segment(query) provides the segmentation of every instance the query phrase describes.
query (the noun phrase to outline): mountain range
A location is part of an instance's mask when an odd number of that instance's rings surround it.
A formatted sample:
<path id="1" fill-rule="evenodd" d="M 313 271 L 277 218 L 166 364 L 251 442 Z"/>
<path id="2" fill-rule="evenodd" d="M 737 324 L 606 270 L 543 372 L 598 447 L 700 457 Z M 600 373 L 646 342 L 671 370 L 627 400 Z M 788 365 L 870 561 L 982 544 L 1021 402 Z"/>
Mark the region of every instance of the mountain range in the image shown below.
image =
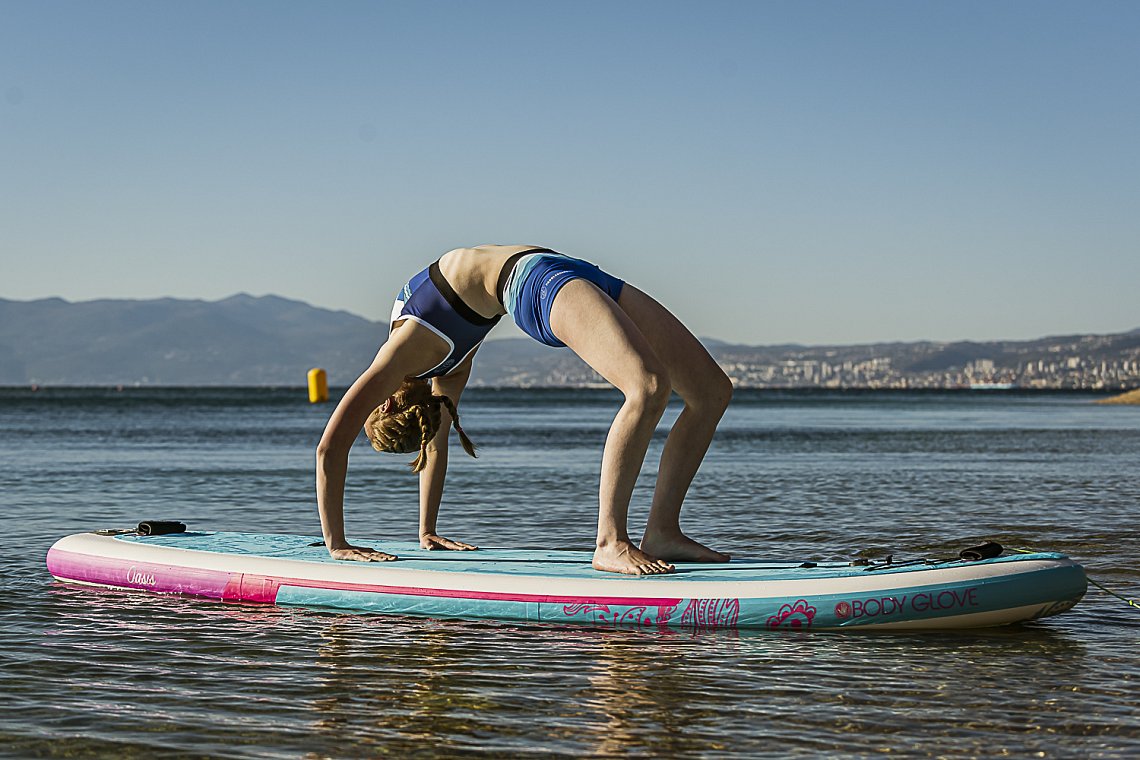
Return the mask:
<path id="1" fill-rule="evenodd" d="M 72 303 L 56 298 L 22 302 L 0 299 L 0 384 L 93 385 L 303 385 L 309 367 L 323 367 L 346 385 L 367 365 L 386 335 L 383 326 L 343 311 L 333 311 L 274 296 L 256 297 L 240 294 L 215 302 L 166 298 L 154 300 L 98 300 Z"/>
<path id="2" fill-rule="evenodd" d="M 303 385 L 309 368 L 324 367 L 333 386 L 348 386 L 366 366 L 386 337 L 387 324 L 281 297 L 240 294 L 218 301 L 176 299 L 67 301 L 57 298 L 28 301 L 0 300 L 0 385 L 154 385 L 177 386 L 216 385 Z M 1140 361 L 1140 329 L 1128 333 L 1053 337 L 1034 341 L 881 343 L 852 346 L 743 346 L 705 339 L 709 351 L 731 372 L 739 370 L 738 384 L 788 386 L 788 382 L 767 382 L 763 379 L 797 377 L 800 385 L 819 384 L 829 373 L 800 373 L 802 367 L 835 367 L 834 378 L 839 369 L 886 364 L 896 376 L 927 376 L 977 366 L 1000 372 L 1003 366 L 1056 359 L 1072 354 L 1087 363 Z M 471 381 L 472 386 L 581 386 L 601 381 L 570 351 L 552 349 L 525 338 L 488 340 L 480 350 Z"/>

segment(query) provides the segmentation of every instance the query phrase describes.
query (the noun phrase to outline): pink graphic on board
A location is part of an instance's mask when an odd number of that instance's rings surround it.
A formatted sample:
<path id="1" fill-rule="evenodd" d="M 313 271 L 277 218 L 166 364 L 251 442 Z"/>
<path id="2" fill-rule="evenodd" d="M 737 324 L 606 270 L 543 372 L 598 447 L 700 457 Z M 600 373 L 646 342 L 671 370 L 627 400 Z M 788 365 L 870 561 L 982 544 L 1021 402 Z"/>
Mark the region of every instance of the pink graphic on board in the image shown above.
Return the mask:
<path id="1" fill-rule="evenodd" d="M 812 622 L 817 611 L 815 607 L 810 606 L 806 600 L 801 599 L 789 604 L 785 604 L 781 606 L 777 613 L 769 617 L 765 627 L 770 630 L 781 629 L 804 630 L 812 628 Z"/>
<path id="2" fill-rule="evenodd" d="M 563 614 L 569 617 L 592 614 L 596 622 L 614 626 L 635 626 L 639 628 L 657 627 L 662 628 L 667 627 L 678 605 L 669 603 L 654 605 L 650 604 L 642 605 L 612 607 L 606 604 L 596 603 L 574 603 L 563 605 Z"/>
<path id="3" fill-rule="evenodd" d="M 738 623 L 740 606 L 739 599 L 731 598 L 727 599 L 691 599 L 681 615 L 681 625 L 699 630 L 721 628 L 736 628 Z"/>
<path id="4" fill-rule="evenodd" d="M 697 630 L 708 630 L 720 628 L 737 628 L 741 601 L 735 598 L 721 599 L 689 599 L 683 610 L 679 621 L 675 620 L 679 603 L 668 603 L 622 606 L 612 606 L 600 603 L 582 602 L 563 605 L 562 612 L 566 617 L 592 616 L 596 622 L 614 626 L 635 626 L 641 628 L 666 628 L 673 624 Z"/>
<path id="5" fill-rule="evenodd" d="M 653 623 L 658 627 L 663 628 L 667 628 L 671 619 L 677 608 L 676 604 L 660 605 L 657 608 L 657 616 Z"/>
<path id="6" fill-rule="evenodd" d="M 650 618 L 646 613 L 648 608 L 644 606 L 636 606 L 623 609 L 614 610 L 608 618 L 604 613 L 598 616 L 599 622 L 603 622 L 611 624 L 615 626 L 631 626 L 644 627 L 650 624 Z"/>

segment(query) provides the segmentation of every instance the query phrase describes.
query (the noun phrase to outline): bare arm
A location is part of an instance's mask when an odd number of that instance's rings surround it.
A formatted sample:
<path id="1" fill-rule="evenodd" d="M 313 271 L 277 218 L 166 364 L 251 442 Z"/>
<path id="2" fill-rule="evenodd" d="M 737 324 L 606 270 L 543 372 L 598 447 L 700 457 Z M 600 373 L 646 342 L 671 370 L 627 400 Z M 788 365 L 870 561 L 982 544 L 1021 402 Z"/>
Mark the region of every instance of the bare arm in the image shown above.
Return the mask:
<path id="1" fill-rule="evenodd" d="M 426 349 L 416 339 L 418 325 L 411 324 L 397 329 L 382 347 L 371 365 L 353 384 L 341 399 L 326 426 L 316 452 L 316 483 L 318 508 L 326 547 L 334 558 L 369 561 L 396 559 L 393 555 L 350 545 L 346 539 L 343 516 L 344 491 L 350 450 L 371 411 L 397 390 L 406 376 L 424 371 L 432 366 L 430 357 L 438 355 L 439 346 L 428 341 Z"/>
<path id="2" fill-rule="evenodd" d="M 441 425 L 428 447 L 427 465 L 420 475 L 419 487 L 420 505 L 419 533 L 421 547 L 427 549 L 441 548 L 455 550 L 473 550 L 475 546 L 441 537 L 437 532 L 437 517 L 443 494 L 448 458 L 448 439 L 453 420 L 446 407 L 441 407 Z M 474 353 L 452 373 L 434 380 L 433 389 L 436 394 L 447 396 L 457 406 L 470 376 Z"/>

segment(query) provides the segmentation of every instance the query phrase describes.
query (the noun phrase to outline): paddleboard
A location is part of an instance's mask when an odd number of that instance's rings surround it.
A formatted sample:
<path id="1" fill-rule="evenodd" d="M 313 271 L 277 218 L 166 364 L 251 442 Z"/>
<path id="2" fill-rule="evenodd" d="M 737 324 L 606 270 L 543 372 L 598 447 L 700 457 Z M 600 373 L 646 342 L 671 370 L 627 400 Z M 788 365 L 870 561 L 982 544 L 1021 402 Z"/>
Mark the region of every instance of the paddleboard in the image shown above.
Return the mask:
<path id="1" fill-rule="evenodd" d="M 1060 553 L 1039 553 L 987 558 L 864 564 L 737 559 L 721 564 L 677 563 L 673 574 L 637 577 L 594 571 L 590 552 L 494 549 L 465 552 L 428 551 L 408 542 L 375 541 L 375 545 L 400 556 L 397 561 L 370 563 L 335 561 L 315 537 L 226 532 L 187 532 L 148 536 L 126 531 L 118 535 L 83 533 L 61 538 L 49 551 L 46 564 L 54 577 L 62 582 L 236 601 L 331 608 L 373 613 L 580 625 L 697 629 L 950 629 L 997 626 L 1039 619 L 1071 609 L 1088 588 L 1084 568 Z"/>

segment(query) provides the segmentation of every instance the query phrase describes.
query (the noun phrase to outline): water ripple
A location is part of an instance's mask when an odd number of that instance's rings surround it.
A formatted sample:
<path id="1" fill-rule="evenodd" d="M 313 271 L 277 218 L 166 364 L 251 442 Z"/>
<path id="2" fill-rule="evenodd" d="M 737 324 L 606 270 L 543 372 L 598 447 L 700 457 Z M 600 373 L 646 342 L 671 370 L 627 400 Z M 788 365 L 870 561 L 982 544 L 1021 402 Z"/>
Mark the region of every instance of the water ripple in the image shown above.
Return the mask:
<path id="1" fill-rule="evenodd" d="M 66 586 L 47 577 L 43 558 L 54 537 L 94 527 L 130 525 L 142 516 L 178 516 L 206 528 L 313 534 L 312 443 L 328 410 L 313 409 L 288 391 L 215 390 L 134 392 L 0 392 L 0 514 L 7 530 L 0 538 L 0 744 L 10 756 L 220 757 L 505 756 L 680 757 L 903 754 L 916 757 L 1039 756 L 1131 757 L 1140 754 L 1140 614 L 1095 586 L 1080 606 L 1061 616 L 1021 627 L 950 634 L 813 634 L 746 632 L 646 632 L 417 619 L 231 604 Z M 1128 597 L 1140 593 L 1137 462 L 1140 458 L 1140 420 L 1104 414 L 1078 397 L 977 399 L 969 396 L 743 396 L 733 406 L 690 494 L 684 518 L 690 531 L 731 552 L 777 558 L 849 559 L 858 556 L 952 556 L 965 544 L 993 538 L 1008 546 L 1064 551 L 1086 565 L 1092 578 Z M 448 533 L 486 545 L 588 547 L 593 541 L 600 445 L 617 400 L 612 394 L 471 391 L 464 420 L 483 448 L 479 461 L 454 458 L 441 523 Z M 363 446 L 354 452 L 347 496 L 350 531 L 361 536 L 408 538 L 415 528 L 416 483 L 398 457 L 380 457 Z M 661 426 L 631 508 L 633 528 L 643 523 L 652 494 L 652 470 L 664 440 Z"/>

